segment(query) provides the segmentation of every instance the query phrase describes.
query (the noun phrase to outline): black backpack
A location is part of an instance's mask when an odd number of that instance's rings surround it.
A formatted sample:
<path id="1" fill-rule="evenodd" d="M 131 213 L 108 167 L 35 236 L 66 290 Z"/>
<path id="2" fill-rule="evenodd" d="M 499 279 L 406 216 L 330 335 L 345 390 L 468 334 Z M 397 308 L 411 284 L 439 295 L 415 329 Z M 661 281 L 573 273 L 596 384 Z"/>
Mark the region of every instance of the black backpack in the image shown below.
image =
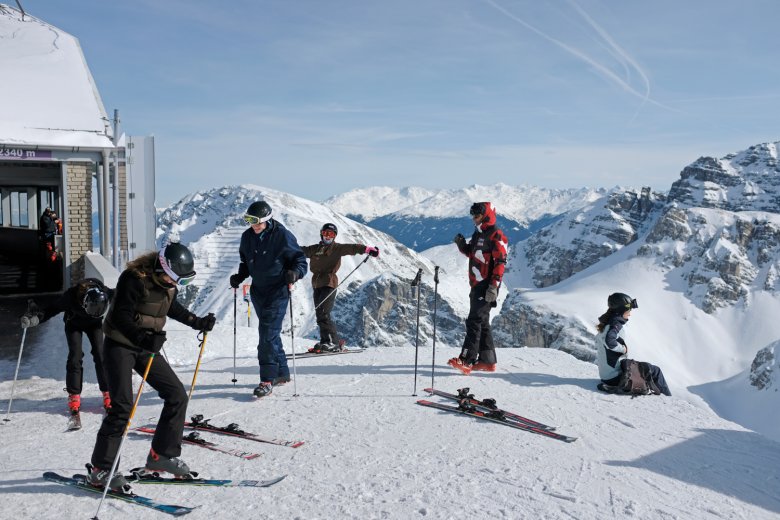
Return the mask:
<path id="1" fill-rule="evenodd" d="M 619 382 L 617 386 L 617 392 L 632 395 L 660 395 L 661 393 L 651 376 L 649 363 L 644 362 L 640 362 L 630 359 L 626 359 L 621 362 L 622 371 Z"/>

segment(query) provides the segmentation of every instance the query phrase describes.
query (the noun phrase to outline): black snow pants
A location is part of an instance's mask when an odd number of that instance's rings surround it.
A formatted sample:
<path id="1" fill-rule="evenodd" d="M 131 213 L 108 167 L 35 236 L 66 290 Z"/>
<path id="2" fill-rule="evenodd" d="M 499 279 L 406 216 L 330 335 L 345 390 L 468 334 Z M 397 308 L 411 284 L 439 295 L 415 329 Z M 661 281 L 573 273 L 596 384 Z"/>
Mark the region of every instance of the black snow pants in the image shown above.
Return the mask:
<path id="1" fill-rule="evenodd" d="M 95 367 L 96 375 L 100 391 L 103 392 L 109 390 L 103 364 L 103 349 L 104 335 L 100 325 L 88 328 L 72 327 L 66 324 L 65 333 L 69 351 L 66 366 L 66 391 L 70 394 L 81 394 L 83 378 L 83 359 L 84 355 L 82 347 L 83 334 L 86 333 L 91 346 L 91 353 Z"/>
<path id="2" fill-rule="evenodd" d="M 483 281 L 474 286 L 470 292 L 470 311 L 466 321 L 466 333 L 460 357 L 468 364 L 474 363 L 478 361 L 489 364 L 496 364 L 496 358 L 495 349 L 490 326 L 490 311 L 494 304 L 486 302 L 484 298 L 488 285 L 488 281 Z"/>
<path id="3" fill-rule="evenodd" d="M 325 286 L 314 289 L 313 300 L 315 307 L 319 305 L 316 311 L 316 318 L 320 333 L 320 343 L 331 343 L 337 346 L 339 341 L 336 327 L 330 316 L 335 304 L 336 294 L 330 295 L 334 288 Z"/>
<path id="4" fill-rule="evenodd" d="M 105 339 L 105 365 L 112 405 L 103 421 L 98 433 L 91 460 L 93 465 L 102 469 L 110 469 L 119 448 L 122 436 L 131 412 L 135 397 L 132 381 L 133 370 L 143 376 L 150 354 L 149 352 L 124 346 L 110 338 Z M 166 457 L 178 457 L 181 453 L 181 443 L 188 401 L 188 396 L 182 384 L 163 356 L 157 354 L 152 363 L 147 379 L 147 384 L 157 390 L 159 396 L 165 401 L 151 445 L 155 452 Z"/>

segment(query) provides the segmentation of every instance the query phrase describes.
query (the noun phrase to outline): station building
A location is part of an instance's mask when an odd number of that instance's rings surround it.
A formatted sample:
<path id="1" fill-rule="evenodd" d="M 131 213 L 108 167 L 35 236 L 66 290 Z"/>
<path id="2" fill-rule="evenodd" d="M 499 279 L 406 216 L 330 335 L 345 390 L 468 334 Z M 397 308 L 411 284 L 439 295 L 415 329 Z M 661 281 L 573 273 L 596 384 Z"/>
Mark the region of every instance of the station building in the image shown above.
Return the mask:
<path id="1" fill-rule="evenodd" d="M 0 4 L 0 39 L 3 43 L 0 55 L 0 89 L 3 101 L 0 118 L 0 295 L 21 295 L 60 292 L 90 274 L 89 252 L 98 253 L 119 271 L 128 259 L 154 247 L 155 225 L 154 190 L 154 138 L 132 138 L 120 133 L 118 113 L 107 114 L 79 43 L 75 37 L 20 10 Z M 59 221 L 54 236 L 44 235 L 47 220 L 40 218 L 49 207 Z"/>

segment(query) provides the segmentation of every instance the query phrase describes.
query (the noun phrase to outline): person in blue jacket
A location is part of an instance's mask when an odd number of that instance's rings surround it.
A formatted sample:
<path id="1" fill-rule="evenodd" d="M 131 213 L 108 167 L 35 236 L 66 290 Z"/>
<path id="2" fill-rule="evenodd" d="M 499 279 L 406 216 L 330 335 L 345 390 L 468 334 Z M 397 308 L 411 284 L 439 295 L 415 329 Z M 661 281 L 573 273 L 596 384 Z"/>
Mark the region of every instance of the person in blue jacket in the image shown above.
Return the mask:
<path id="1" fill-rule="evenodd" d="M 260 383 L 254 390 L 254 396 L 263 397 L 272 393 L 273 386 L 290 382 L 290 375 L 280 335 L 292 285 L 307 273 L 306 258 L 294 235 L 281 224 L 272 218 L 272 210 L 266 201 L 256 201 L 250 205 L 243 219 L 251 227 L 242 234 L 239 250 L 240 256 L 239 272 L 230 276 L 230 284 L 235 290 L 248 276 L 252 277 L 250 295 L 259 323 L 258 359 L 260 367 Z"/>
<path id="2" fill-rule="evenodd" d="M 624 293 L 614 293 L 608 296 L 608 310 L 599 319 L 595 344 L 596 350 L 596 363 L 598 367 L 601 383 L 599 389 L 614 387 L 620 381 L 622 372 L 622 361 L 627 360 L 628 346 L 622 337 L 622 331 L 628 320 L 633 309 L 638 308 L 637 300 Z M 651 377 L 658 388 L 665 396 L 672 396 L 660 367 L 648 363 Z"/>

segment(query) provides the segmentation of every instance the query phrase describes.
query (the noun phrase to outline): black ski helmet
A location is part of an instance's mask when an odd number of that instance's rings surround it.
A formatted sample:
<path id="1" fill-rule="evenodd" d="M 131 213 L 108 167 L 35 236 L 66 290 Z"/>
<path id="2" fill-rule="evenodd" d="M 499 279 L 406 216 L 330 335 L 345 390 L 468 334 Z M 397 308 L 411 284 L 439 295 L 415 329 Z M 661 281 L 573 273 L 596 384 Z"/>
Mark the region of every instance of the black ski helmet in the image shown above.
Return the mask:
<path id="1" fill-rule="evenodd" d="M 624 312 L 632 309 L 639 308 L 636 299 L 633 299 L 628 295 L 624 293 L 614 293 L 608 296 L 608 306 L 610 310 Z"/>
<path id="2" fill-rule="evenodd" d="M 259 219 L 258 223 L 267 221 L 271 219 L 272 215 L 272 209 L 268 203 L 264 201 L 256 201 L 250 205 L 245 214 L 245 216 L 255 217 Z"/>
<path id="3" fill-rule="evenodd" d="M 105 315 L 108 308 L 109 302 L 108 294 L 103 289 L 95 285 L 86 290 L 82 302 L 81 301 L 82 307 L 86 314 L 94 318 L 99 318 Z"/>
<path id="4" fill-rule="evenodd" d="M 195 277 L 194 264 L 194 259 L 191 253 L 187 247 L 179 243 L 170 243 L 159 251 L 158 259 L 161 269 L 176 283 L 180 285 L 186 285 L 192 281 Z"/>
<path id="5" fill-rule="evenodd" d="M 331 231 L 336 235 L 338 234 L 338 230 L 336 225 L 332 223 L 327 223 L 322 226 L 320 233 L 321 236 L 323 232 L 327 231 Z"/>

